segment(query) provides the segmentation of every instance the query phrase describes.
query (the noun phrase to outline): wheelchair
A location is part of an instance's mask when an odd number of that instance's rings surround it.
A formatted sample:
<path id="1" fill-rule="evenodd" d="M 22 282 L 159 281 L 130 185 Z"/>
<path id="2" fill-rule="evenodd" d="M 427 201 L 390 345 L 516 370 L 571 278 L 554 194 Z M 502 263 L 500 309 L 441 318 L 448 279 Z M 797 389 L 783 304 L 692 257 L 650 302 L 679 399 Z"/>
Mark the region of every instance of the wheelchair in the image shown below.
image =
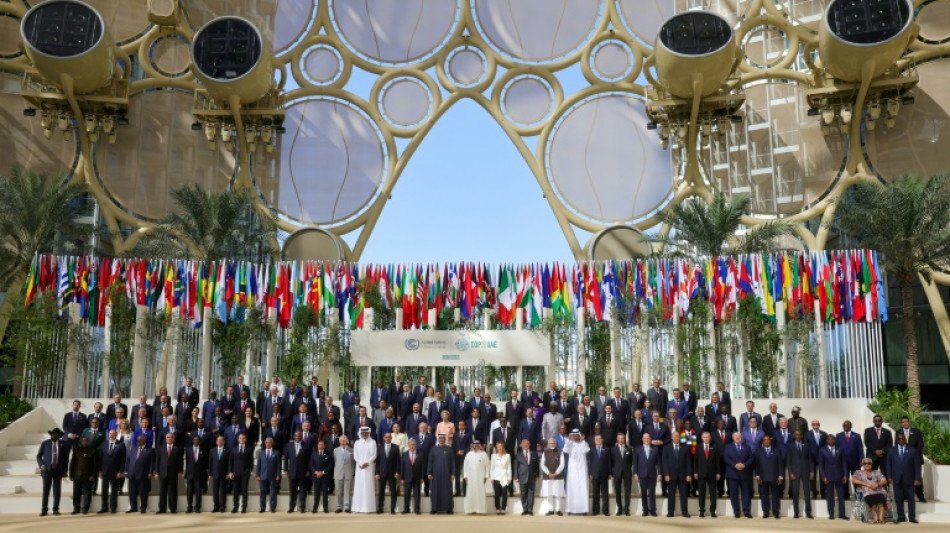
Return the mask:
<path id="1" fill-rule="evenodd" d="M 872 515 L 869 508 L 864 502 L 864 495 L 857 492 L 852 484 L 851 489 L 852 499 L 851 514 L 851 518 L 862 523 L 869 523 Z M 885 522 L 892 523 L 896 521 L 896 516 L 893 509 L 893 504 L 894 498 L 892 486 L 888 484 L 884 512 L 884 518 Z"/>

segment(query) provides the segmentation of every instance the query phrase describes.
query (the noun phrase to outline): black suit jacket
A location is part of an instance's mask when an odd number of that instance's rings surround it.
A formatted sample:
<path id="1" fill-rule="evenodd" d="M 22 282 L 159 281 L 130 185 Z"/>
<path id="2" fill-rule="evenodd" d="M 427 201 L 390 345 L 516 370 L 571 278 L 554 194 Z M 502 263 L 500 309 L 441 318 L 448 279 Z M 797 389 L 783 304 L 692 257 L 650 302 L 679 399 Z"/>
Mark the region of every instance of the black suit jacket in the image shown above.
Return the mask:
<path id="1" fill-rule="evenodd" d="M 515 431 L 510 426 L 505 434 L 500 427 L 493 430 L 491 443 L 504 442 L 504 446 L 507 453 L 510 454 L 514 452 L 517 445 L 517 436 Z M 504 434 L 506 438 L 502 438 Z"/>
<path id="2" fill-rule="evenodd" d="M 602 447 L 600 457 L 598 457 L 596 447 L 592 446 L 587 454 L 588 468 L 588 475 L 595 479 L 604 479 L 611 475 L 611 470 L 610 459 L 611 457 L 610 450 L 607 446 Z"/>
<path id="3" fill-rule="evenodd" d="M 247 475 L 251 474 L 253 467 L 253 451 L 254 447 L 245 443 L 243 454 L 239 450 L 239 445 L 235 445 L 232 449 L 229 457 L 228 472 L 232 473 L 236 476 Z"/>
<path id="4" fill-rule="evenodd" d="M 190 395 L 188 397 L 188 402 L 191 407 L 197 406 L 199 401 L 199 391 L 197 387 L 192 387 Z M 185 394 L 185 388 L 183 385 L 179 390 L 177 396 L 176 394 L 176 399 L 180 399 L 183 394 Z"/>
<path id="5" fill-rule="evenodd" d="M 689 446 L 680 445 L 677 451 L 673 445 L 664 446 L 661 457 L 662 470 L 663 476 L 670 476 L 671 481 L 682 481 L 687 476 L 691 476 L 693 472 L 693 459 L 692 459 Z"/>
<path id="6" fill-rule="evenodd" d="M 710 479 L 715 480 L 716 475 L 721 474 L 721 468 L 722 452 L 719 447 L 711 443 L 709 447 L 709 455 L 707 460 L 704 446 L 701 442 L 696 449 L 696 453 L 693 458 L 693 473 L 703 479 Z"/>
<path id="7" fill-rule="evenodd" d="M 785 417 L 780 413 L 776 413 L 776 419 L 773 424 L 771 413 L 767 413 L 762 416 L 762 422 L 761 429 L 769 435 L 773 435 L 777 429 L 779 429 L 778 423 L 778 419 Z"/>
<path id="8" fill-rule="evenodd" d="M 332 449 L 328 445 L 321 454 L 318 450 L 314 450 L 310 456 L 309 468 L 316 480 L 317 471 L 325 473 L 322 479 L 332 479 L 334 470 L 334 461 Z"/>
<path id="9" fill-rule="evenodd" d="M 196 457 L 193 444 L 184 448 L 185 454 L 185 478 L 201 480 L 207 478 L 208 474 L 208 455 L 207 450 L 199 446 L 199 451 Z"/>
<path id="10" fill-rule="evenodd" d="M 755 466 L 755 476 L 762 479 L 763 482 L 777 482 L 779 477 L 784 477 L 784 469 L 785 463 L 780 449 L 774 446 L 769 449 L 769 453 L 766 453 L 766 447 L 760 446 L 756 451 L 754 456 Z"/>
<path id="11" fill-rule="evenodd" d="M 652 409 L 659 412 L 662 418 L 666 418 L 667 414 L 667 404 L 669 401 L 669 395 L 666 389 L 661 387 L 658 394 L 655 388 L 651 387 L 646 391 L 647 397 L 651 402 Z"/>
<path id="12" fill-rule="evenodd" d="M 414 483 L 422 480 L 426 471 L 426 457 L 417 451 L 414 463 L 410 461 L 410 452 L 408 451 L 401 456 L 399 473 L 403 481 L 407 483 Z"/>
<path id="13" fill-rule="evenodd" d="M 873 459 L 877 457 L 875 450 L 883 450 L 883 454 L 880 460 L 885 461 L 888 450 L 893 444 L 893 436 L 889 429 L 882 427 L 880 429 L 881 436 L 878 438 L 876 428 L 872 426 L 866 429 L 864 433 L 864 443 L 866 447 L 866 456 Z"/>
<path id="14" fill-rule="evenodd" d="M 610 449 L 610 467 L 611 475 L 616 479 L 627 477 L 632 477 L 632 469 L 634 449 L 627 445 L 622 446 L 616 445 Z"/>
<path id="15" fill-rule="evenodd" d="M 106 414 L 106 420 L 110 421 L 116 418 L 116 406 L 113 402 L 107 405 Z M 117 406 L 125 412 L 127 418 L 131 415 L 126 404 L 125 403 L 121 403 Z"/>
<path id="16" fill-rule="evenodd" d="M 580 418 L 576 412 L 571 417 L 571 421 L 569 430 L 578 429 L 585 438 L 593 434 L 593 425 L 596 421 L 592 416 L 584 416 L 582 423 Z"/>
<path id="17" fill-rule="evenodd" d="M 126 459 L 126 447 L 124 443 L 119 441 L 115 442 L 110 454 L 110 442 L 107 440 L 100 445 L 98 450 L 99 454 L 99 472 L 104 479 L 112 480 L 116 479 L 117 474 L 124 471 Z"/>
<path id="18" fill-rule="evenodd" d="M 622 418 L 615 414 L 611 414 L 611 423 L 608 425 L 606 415 L 599 422 L 601 428 L 604 446 L 611 447 L 615 445 L 616 441 L 616 437 L 618 433 L 622 433 Z"/>
<path id="19" fill-rule="evenodd" d="M 155 472 L 162 478 L 172 477 L 176 476 L 183 471 L 183 462 L 182 449 L 176 445 L 172 447 L 171 453 L 167 453 L 167 446 L 164 444 L 156 448 L 155 463 Z"/>
<path id="20" fill-rule="evenodd" d="M 222 448 L 220 460 L 218 456 L 218 449 L 216 446 L 211 448 L 208 452 L 209 461 L 208 462 L 208 473 L 215 478 L 218 479 L 225 477 L 229 472 L 230 450 L 226 446 Z"/>
<path id="21" fill-rule="evenodd" d="M 400 473 L 400 463 L 399 446 L 390 443 L 389 455 L 385 454 L 385 443 L 378 446 L 377 458 L 375 468 L 375 474 L 380 476 L 383 479 L 389 479 Z"/>
<path id="22" fill-rule="evenodd" d="M 794 475 L 800 479 L 807 480 L 808 476 L 814 472 L 815 461 L 812 450 L 808 441 L 803 439 L 801 451 L 798 447 L 795 441 L 789 442 L 785 449 L 785 457 L 789 475 Z"/>

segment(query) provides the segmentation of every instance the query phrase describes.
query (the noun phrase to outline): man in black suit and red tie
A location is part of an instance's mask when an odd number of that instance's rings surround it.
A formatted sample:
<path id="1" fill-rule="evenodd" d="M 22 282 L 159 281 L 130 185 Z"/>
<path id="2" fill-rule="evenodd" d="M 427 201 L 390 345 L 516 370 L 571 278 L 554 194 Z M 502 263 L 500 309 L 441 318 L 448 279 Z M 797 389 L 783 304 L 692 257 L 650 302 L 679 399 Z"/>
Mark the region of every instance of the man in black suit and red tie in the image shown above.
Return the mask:
<path id="1" fill-rule="evenodd" d="M 397 482 L 400 472 L 400 457 L 399 448 L 391 442 L 392 433 L 386 433 L 383 437 L 383 443 L 379 445 L 375 470 L 375 478 L 378 482 L 377 509 L 377 514 L 382 514 L 384 510 L 384 498 L 387 486 L 390 492 L 390 514 L 396 514 L 397 490 Z"/>
<path id="2" fill-rule="evenodd" d="M 166 512 L 177 513 L 178 489 L 178 481 L 182 474 L 183 462 L 182 449 L 176 445 L 176 433 L 166 433 L 165 438 L 165 444 L 158 447 L 155 460 L 154 478 L 159 480 L 159 506 L 158 515 Z"/>
<path id="3" fill-rule="evenodd" d="M 99 476 L 102 480 L 102 504 L 98 513 L 117 513 L 117 505 L 118 493 L 120 488 L 126 460 L 126 447 L 124 443 L 117 440 L 117 431 L 113 429 L 109 431 L 108 439 L 99 446 Z"/>
<path id="4" fill-rule="evenodd" d="M 632 419 L 632 412 L 643 408 L 643 404 L 646 396 L 641 390 L 640 383 L 634 383 L 632 386 L 632 391 L 628 394 L 627 399 L 631 416 Z"/>
<path id="5" fill-rule="evenodd" d="M 872 469 L 881 469 L 886 476 L 886 464 L 887 452 L 893 445 L 893 438 L 890 430 L 886 428 L 882 427 L 883 421 L 881 415 L 875 414 L 873 418 L 873 426 L 865 429 L 863 439 L 866 449 L 866 456 L 872 460 Z"/>
<path id="6" fill-rule="evenodd" d="M 765 435 L 762 440 L 761 446 L 754 451 L 755 480 L 758 487 L 761 505 L 764 519 L 772 516 L 776 519 L 780 519 L 780 503 L 781 487 L 784 482 L 784 459 L 778 447 L 773 446 L 773 440 L 771 435 Z"/>
<path id="7" fill-rule="evenodd" d="M 679 435 L 674 433 L 671 438 L 672 442 L 664 447 L 661 457 L 663 476 L 667 484 L 668 503 L 667 518 L 673 518 L 675 509 L 677 493 L 680 493 L 681 515 L 685 518 L 689 518 L 688 505 L 688 489 L 693 473 L 693 462 L 689 447 L 679 443 Z"/>
<path id="8" fill-rule="evenodd" d="M 610 465 L 614 488 L 616 503 L 617 515 L 623 514 L 630 517 L 630 506 L 632 483 L 633 448 L 627 445 L 626 441 L 626 437 L 624 433 L 619 433 L 617 437 L 616 445 L 611 448 Z"/>
<path id="9" fill-rule="evenodd" d="M 137 437 L 137 445 L 129 452 L 125 468 L 125 477 L 128 481 L 130 509 L 126 513 L 139 512 L 143 514 L 146 513 L 151 476 L 154 470 L 155 457 L 153 448 L 146 446 L 146 438 L 143 434 Z"/>
<path id="10" fill-rule="evenodd" d="M 247 442 L 247 435 L 244 433 L 240 433 L 237 440 L 238 444 L 233 447 L 229 456 L 228 475 L 228 479 L 232 481 L 233 491 L 232 514 L 238 513 L 239 503 L 242 513 L 246 513 L 248 501 L 248 488 L 249 478 L 253 469 L 253 446 Z"/>
<path id="11" fill-rule="evenodd" d="M 424 457 L 418 452 L 416 440 L 410 439 L 408 442 L 408 451 L 402 454 L 399 471 L 399 484 L 404 487 L 404 504 L 402 513 L 407 515 L 410 511 L 410 498 L 412 501 L 412 508 L 417 515 L 421 514 L 421 510 L 420 506 L 421 500 L 422 479 L 425 477 L 426 468 Z"/>
<path id="12" fill-rule="evenodd" d="M 604 516 L 609 516 L 609 478 L 611 474 L 610 465 L 610 454 L 601 435 L 594 435 L 594 446 L 587 452 L 588 472 L 591 484 L 592 510 L 595 517 L 602 511 Z"/>
<path id="13" fill-rule="evenodd" d="M 697 448 L 694 458 L 694 466 L 693 470 L 698 486 L 698 494 L 699 514 L 700 518 L 705 517 L 706 503 L 706 495 L 709 494 L 709 508 L 711 517 L 716 518 L 717 494 L 717 483 L 721 477 L 721 449 L 712 443 L 712 435 L 708 432 L 704 432 L 701 437 L 701 442 Z"/>
<path id="14" fill-rule="evenodd" d="M 207 481 L 208 473 L 208 454 L 203 445 L 201 437 L 195 435 L 192 439 L 191 445 L 185 448 L 185 469 L 186 491 L 187 508 L 186 513 L 201 513 L 202 495 L 203 482 Z"/>
<path id="15" fill-rule="evenodd" d="M 284 445 L 282 457 L 284 474 L 289 480 L 289 502 L 288 513 L 293 513 L 298 505 L 301 513 L 306 512 L 306 502 L 310 479 L 310 461 L 311 447 L 303 441 L 302 431 L 296 431 L 293 435 L 293 439 Z M 317 506 L 316 500 L 313 507 Z"/>

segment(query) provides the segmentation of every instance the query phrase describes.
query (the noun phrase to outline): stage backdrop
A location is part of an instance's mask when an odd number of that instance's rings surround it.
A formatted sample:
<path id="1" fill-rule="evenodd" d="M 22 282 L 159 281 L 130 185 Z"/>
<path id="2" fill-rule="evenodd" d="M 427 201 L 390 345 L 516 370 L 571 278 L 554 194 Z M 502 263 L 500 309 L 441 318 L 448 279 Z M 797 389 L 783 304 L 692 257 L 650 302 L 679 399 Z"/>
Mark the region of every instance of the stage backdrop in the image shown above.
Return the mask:
<path id="1" fill-rule="evenodd" d="M 535 330 L 496 330 L 492 331 L 450 330 L 395 330 L 379 331 L 355 330 L 351 333 L 351 351 L 353 364 L 360 366 L 473 366 L 481 364 L 492 364 L 496 366 L 546 366 L 551 364 L 551 342 L 548 334 Z"/>

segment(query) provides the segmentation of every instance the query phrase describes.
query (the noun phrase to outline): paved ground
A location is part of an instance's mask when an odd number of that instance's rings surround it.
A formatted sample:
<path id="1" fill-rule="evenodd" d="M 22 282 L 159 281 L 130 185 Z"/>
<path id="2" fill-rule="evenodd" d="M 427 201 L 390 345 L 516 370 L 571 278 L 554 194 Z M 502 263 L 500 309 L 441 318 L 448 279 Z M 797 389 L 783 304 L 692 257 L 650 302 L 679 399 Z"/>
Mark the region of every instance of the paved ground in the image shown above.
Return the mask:
<path id="1" fill-rule="evenodd" d="M 176 515 L 126 515 L 50 516 L 42 518 L 38 514 L 6 515 L 0 523 L 2 533 L 65 531 L 71 533 L 101 533 L 105 531 L 167 532 L 172 531 L 194 532 L 216 530 L 230 533 L 249 532 L 259 533 L 277 527 L 286 531 L 298 526 L 309 527 L 319 524 L 321 532 L 383 531 L 390 533 L 395 529 L 408 532 L 449 530 L 453 533 L 480 533 L 510 531 L 514 527 L 518 533 L 543 533 L 589 531 L 623 531 L 628 533 L 634 528 L 648 529 L 653 533 L 682 532 L 760 533 L 764 527 L 772 531 L 809 531 L 862 532 L 899 529 L 896 525 L 878 526 L 847 521 L 822 519 L 808 520 L 780 519 L 691 518 L 593 517 L 572 516 L 558 517 L 509 515 L 502 517 L 493 515 L 481 516 L 380 515 L 292 514 L 283 513 L 269 514 L 249 513 L 245 515 L 213 514 L 191 515 L 180 513 Z M 948 531 L 947 524 L 911 524 L 906 528 L 912 531 Z"/>

